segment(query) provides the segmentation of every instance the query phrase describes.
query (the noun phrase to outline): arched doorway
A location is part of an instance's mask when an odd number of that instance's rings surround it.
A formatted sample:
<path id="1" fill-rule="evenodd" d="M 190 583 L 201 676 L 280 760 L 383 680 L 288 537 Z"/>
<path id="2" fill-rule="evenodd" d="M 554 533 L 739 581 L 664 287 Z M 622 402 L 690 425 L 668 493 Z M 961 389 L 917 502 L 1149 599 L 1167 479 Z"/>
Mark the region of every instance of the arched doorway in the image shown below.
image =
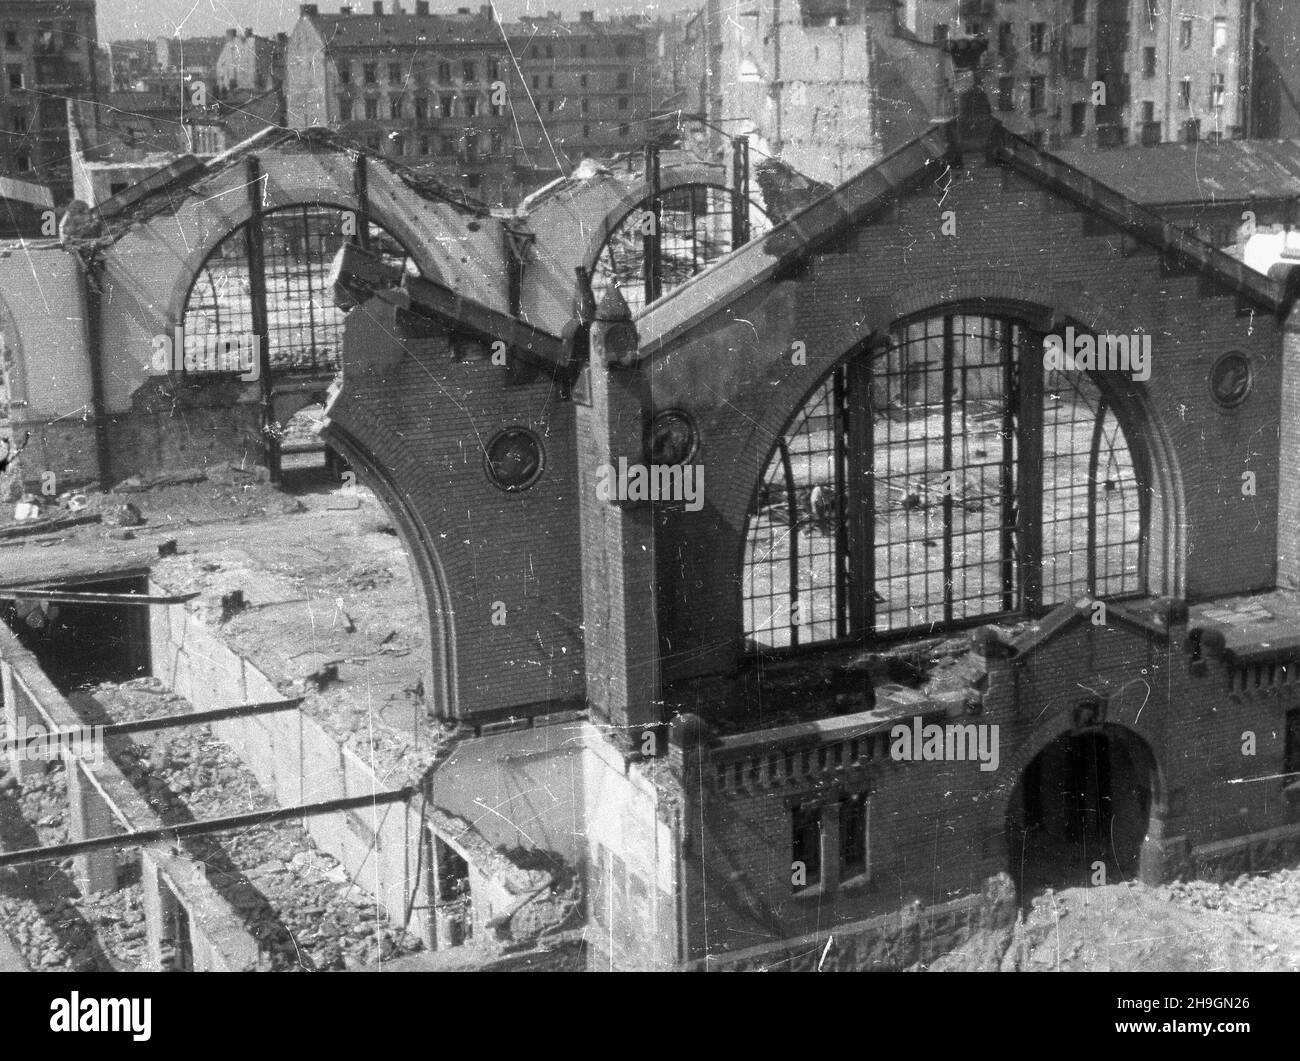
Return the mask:
<path id="1" fill-rule="evenodd" d="M 1011 794 L 1006 820 L 1012 872 L 1023 898 L 1050 886 L 1059 888 L 1135 879 L 1142 874 L 1144 845 L 1158 841 L 1163 814 L 1156 761 L 1148 746 L 1138 735 L 1121 726 L 1087 723 L 1094 710 L 1086 705 L 1076 713 L 1076 725 L 1047 744 L 1026 766 Z"/>

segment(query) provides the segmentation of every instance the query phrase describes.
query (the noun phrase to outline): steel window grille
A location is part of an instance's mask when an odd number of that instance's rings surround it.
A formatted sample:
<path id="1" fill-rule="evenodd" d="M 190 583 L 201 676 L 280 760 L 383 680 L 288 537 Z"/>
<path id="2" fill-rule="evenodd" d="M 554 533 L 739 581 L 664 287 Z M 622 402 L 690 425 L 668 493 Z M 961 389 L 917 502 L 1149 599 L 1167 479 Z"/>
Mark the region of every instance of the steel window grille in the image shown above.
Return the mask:
<path id="1" fill-rule="evenodd" d="M 849 638 L 929 633 L 1037 610 L 1086 595 L 1112 597 L 1144 593 L 1147 496 L 1118 417 L 1095 381 L 1085 373 L 1043 371 L 1042 337 L 1015 319 L 950 312 L 902 324 L 883 352 L 859 355 L 836 368 L 777 440 L 749 517 L 742 589 L 745 628 L 752 649 L 789 648 Z"/>
<path id="2" fill-rule="evenodd" d="M 265 213 L 262 218 L 269 356 L 273 370 L 314 372 L 339 368 L 344 314 L 335 307 L 328 280 L 331 263 L 339 248 L 351 237 L 344 235 L 345 218 L 353 213 L 342 206 L 301 205 Z M 239 226 L 221 241 L 200 268 L 187 299 L 184 319 L 185 364 L 189 372 L 221 370 L 214 360 L 214 340 L 219 337 L 243 341 L 253 335 L 253 298 L 246 226 Z M 369 247 L 406 272 L 415 268 L 405 250 L 383 229 L 372 223 L 369 227 Z"/>

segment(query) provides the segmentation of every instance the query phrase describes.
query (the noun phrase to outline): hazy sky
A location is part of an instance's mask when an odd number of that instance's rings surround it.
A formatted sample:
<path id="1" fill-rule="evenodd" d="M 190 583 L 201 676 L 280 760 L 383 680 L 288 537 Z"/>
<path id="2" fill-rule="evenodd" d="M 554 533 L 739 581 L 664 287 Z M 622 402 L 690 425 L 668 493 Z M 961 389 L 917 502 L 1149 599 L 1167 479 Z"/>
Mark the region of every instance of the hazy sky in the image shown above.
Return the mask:
<path id="1" fill-rule="evenodd" d="M 229 27 L 251 27 L 260 34 L 272 34 L 279 30 L 289 31 L 298 18 L 299 0 L 98 0 L 97 10 L 98 34 L 101 41 L 175 34 L 179 30 L 182 36 L 218 36 Z M 650 14 L 703 5 L 689 0 L 659 0 L 653 3 L 640 3 L 630 0 L 599 3 L 594 0 L 497 0 L 498 11 L 508 20 L 524 13 L 543 13 L 547 10 L 562 11 L 567 19 L 586 9 L 594 9 L 600 13 L 644 11 Z M 333 12 L 346 3 L 359 10 L 370 6 L 370 0 L 317 0 L 322 12 Z M 431 11 L 453 10 L 460 5 L 476 8 L 487 0 L 431 0 Z M 401 0 L 403 10 L 414 11 L 414 0 Z M 387 10 L 392 0 L 386 0 Z"/>

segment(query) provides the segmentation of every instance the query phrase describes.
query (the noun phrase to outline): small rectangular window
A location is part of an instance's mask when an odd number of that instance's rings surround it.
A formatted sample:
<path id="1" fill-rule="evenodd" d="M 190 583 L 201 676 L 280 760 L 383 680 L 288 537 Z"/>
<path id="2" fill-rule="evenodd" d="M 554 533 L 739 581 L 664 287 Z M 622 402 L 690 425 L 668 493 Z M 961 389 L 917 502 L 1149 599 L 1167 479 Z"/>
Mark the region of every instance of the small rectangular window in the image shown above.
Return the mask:
<path id="1" fill-rule="evenodd" d="M 464 115 L 468 117 L 475 117 L 478 113 L 478 98 L 475 96 L 466 96 L 463 101 L 464 111 Z"/>
<path id="2" fill-rule="evenodd" d="M 403 69 L 401 63 L 391 63 L 388 67 L 388 79 L 391 84 L 401 84 L 404 82 Z"/>
<path id="3" fill-rule="evenodd" d="M 1012 22 L 1000 22 L 998 34 L 998 54 L 1002 56 L 1009 56 L 1014 50 L 1014 27 Z"/>
<path id="4" fill-rule="evenodd" d="M 1185 107 L 1191 106 L 1192 91 L 1192 82 L 1190 77 L 1184 77 L 1180 84 L 1180 98 L 1181 104 Z"/>
<path id="5" fill-rule="evenodd" d="M 948 24 L 936 24 L 933 28 L 933 43 L 936 45 L 944 45 L 947 41 L 949 37 L 949 28 Z"/>
<path id="6" fill-rule="evenodd" d="M 12 65 L 7 68 L 7 82 L 10 90 L 22 90 L 25 86 L 25 79 L 22 65 Z"/>
<path id="7" fill-rule="evenodd" d="M 1074 102 L 1071 107 L 1071 135 L 1076 137 L 1084 135 L 1086 131 L 1086 121 L 1088 104 L 1080 102 Z"/>
<path id="8" fill-rule="evenodd" d="M 377 63 L 371 62 L 363 64 L 363 80 L 365 84 L 370 85 L 377 83 Z"/>
<path id="9" fill-rule="evenodd" d="M 1154 47 L 1145 47 L 1143 50 L 1143 77 L 1149 79 L 1156 77 L 1157 67 L 1157 49 Z"/>
<path id="10" fill-rule="evenodd" d="M 628 97 L 619 97 L 617 103 L 617 109 L 621 111 L 625 111 L 629 109 L 629 101 Z"/>
<path id="11" fill-rule="evenodd" d="M 621 89 L 627 88 L 629 83 L 629 76 L 627 72 L 619 72 L 617 75 L 616 84 L 616 88 Z"/>
<path id="12" fill-rule="evenodd" d="M 798 805 L 792 809 L 792 879 L 795 888 L 810 887 L 819 883 L 821 878 L 821 847 L 822 815 L 820 806 L 809 807 Z"/>
<path id="13" fill-rule="evenodd" d="M 1184 49 L 1191 48 L 1193 41 L 1193 19 L 1185 17 L 1180 21 L 1180 46 Z"/>
<path id="14" fill-rule="evenodd" d="M 437 72 L 438 82 L 441 84 L 451 84 L 452 79 L 450 62 L 443 61 L 438 63 Z"/>
<path id="15" fill-rule="evenodd" d="M 474 83 L 476 80 L 476 64 L 470 60 L 463 63 L 462 75 L 463 74 L 462 80 L 466 83 Z"/>
<path id="16" fill-rule="evenodd" d="M 440 97 L 440 115 L 444 118 L 451 118 L 454 113 L 454 107 L 455 97 L 450 95 L 444 95 Z"/>
<path id="17" fill-rule="evenodd" d="M 840 799 L 839 837 L 841 878 L 844 879 L 866 873 L 868 866 L 867 795 L 863 793 Z"/>
<path id="18" fill-rule="evenodd" d="M 1003 76 L 998 79 L 998 89 L 997 98 L 999 111 L 1008 112 L 1014 110 L 1014 78 L 1010 76 Z"/>
<path id="19" fill-rule="evenodd" d="M 399 120 L 403 118 L 403 100 L 401 96 L 390 97 L 389 104 L 389 118 L 395 120 Z"/>
<path id="20" fill-rule="evenodd" d="M 1222 73 L 1211 73 L 1209 96 L 1209 106 L 1214 109 L 1223 108 L 1226 91 L 1226 75 Z"/>
<path id="21" fill-rule="evenodd" d="M 346 96 L 338 96 L 338 102 L 339 120 L 345 122 L 352 120 L 352 100 Z"/>
<path id="22" fill-rule="evenodd" d="M 1214 19 L 1213 30 L 1213 49 L 1216 54 L 1225 49 L 1228 43 L 1228 31 L 1227 18 L 1219 16 Z"/>
<path id="23" fill-rule="evenodd" d="M 364 111 L 366 119 L 375 121 L 378 117 L 378 104 L 379 102 L 377 98 L 367 98 L 364 104 Z"/>
<path id="24" fill-rule="evenodd" d="M 1074 24 L 1079 25 L 1086 24 L 1088 17 L 1088 0 L 1073 0 L 1072 9 L 1072 19 Z"/>
<path id="25" fill-rule="evenodd" d="M 1029 92 L 1029 105 L 1031 111 L 1042 111 L 1045 106 L 1045 77 L 1041 76 L 1030 77 Z"/>
<path id="26" fill-rule="evenodd" d="M 1030 31 L 1030 50 L 1035 54 L 1041 54 L 1045 51 L 1046 31 L 1046 24 L 1041 22 L 1036 22 L 1031 24 Z"/>
<path id="27" fill-rule="evenodd" d="M 337 69 L 338 79 L 341 84 L 349 84 L 351 81 L 351 65 L 350 61 L 344 59 L 340 59 L 337 64 Z"/>
<path id="28" fill-rule="evenodd" d="M 5 47 L 16 49 L 20 47 L 19 36 L 17 30 L 13 28 L 6 28 L 5 33 Z"/>

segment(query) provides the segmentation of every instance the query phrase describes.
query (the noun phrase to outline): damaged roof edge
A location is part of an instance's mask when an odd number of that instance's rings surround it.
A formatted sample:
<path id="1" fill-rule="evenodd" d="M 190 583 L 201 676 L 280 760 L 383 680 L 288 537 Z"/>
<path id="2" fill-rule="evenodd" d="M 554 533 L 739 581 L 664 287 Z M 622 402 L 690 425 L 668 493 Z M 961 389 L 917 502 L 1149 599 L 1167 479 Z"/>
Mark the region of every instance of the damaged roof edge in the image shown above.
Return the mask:
<path id="1" fill-rule="evenodd" d="M 931 160 L 960 155 L 957 118 L 946 119 L 821 197 L 773 229 L 767 236 L 737 249 L 640 312 L 636 319 L 642 335 L 641 358 L 650 357 L 708 317 L 718 314 L 771 277 L 792 266 L 830 240 L 843 225 L 860 223 L 922 176 Z M 1172 257 L 1177 258 L 1246 299 L 1280 316 L 1289 311 L 1292 298 L 1284 285 L 1253 270 L 1071 164 L 1039 148 L 993 120 L 987 145 L 992 162 L 1009 168 Z M 726 292 L 721 300 L 715 296 L 719 286 Z"/>

